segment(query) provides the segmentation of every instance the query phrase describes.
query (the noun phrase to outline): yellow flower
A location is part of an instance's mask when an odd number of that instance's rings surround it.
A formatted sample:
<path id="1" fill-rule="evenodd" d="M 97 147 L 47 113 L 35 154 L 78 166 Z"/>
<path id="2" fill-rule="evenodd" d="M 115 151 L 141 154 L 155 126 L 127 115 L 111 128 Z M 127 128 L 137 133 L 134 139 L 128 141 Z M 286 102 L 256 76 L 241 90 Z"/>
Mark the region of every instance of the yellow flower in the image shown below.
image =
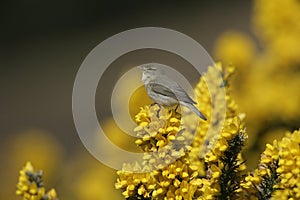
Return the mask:
<path id="1" fill-rule="evenodd" d="M 154 176 L 155 176 L 156 172 L 146 173 L 141 173 L 141 168 L 137 163 L 132 165 L 130 164 L 124 164 L 123 169 L 122 171 L 118 171 L 117 173 L 119 177 L 115 185 L 115 188 L 125 190 L 121 193 L 125 198 L 129 198 L 131 196 L 140 196 L 144 198 L 149 198 L 151 193 L 157 186 L 156 180 Z"/>
<path id="2" fill-rule="evenodd" d="M 44 185 L 42 181 L 42 171 L 35 171 L 33 167 L 30 162 L 27 162 L 26 164 L 20 172 L 19 181 L 17 184 L 17 187 L 16 194 L 23 197 L 24 200 L 45 200 L 43 199 L 52 200 L 58 200 L 57 195 L 55 190 L 53 189 L 49 190 L 46 194 L 43 184 Z"/>

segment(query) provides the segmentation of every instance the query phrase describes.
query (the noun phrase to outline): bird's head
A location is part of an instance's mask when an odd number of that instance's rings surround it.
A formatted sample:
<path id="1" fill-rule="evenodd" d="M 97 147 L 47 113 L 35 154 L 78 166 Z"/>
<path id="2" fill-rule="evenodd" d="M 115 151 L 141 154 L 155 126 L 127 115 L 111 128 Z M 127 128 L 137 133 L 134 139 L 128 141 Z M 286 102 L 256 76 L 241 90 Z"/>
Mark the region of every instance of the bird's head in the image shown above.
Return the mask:
<path id="1" fill-rule="evenodd" d="M 139 69 L 143 70 L 142 81 L 143 81 L 145 85 L 146 84 L 153 80 L 157 77 L 159 69 L 156 65 L 156 63 L 146 63 L 148 64 L 143 64 L 138 66 L 138 70 Z"/>

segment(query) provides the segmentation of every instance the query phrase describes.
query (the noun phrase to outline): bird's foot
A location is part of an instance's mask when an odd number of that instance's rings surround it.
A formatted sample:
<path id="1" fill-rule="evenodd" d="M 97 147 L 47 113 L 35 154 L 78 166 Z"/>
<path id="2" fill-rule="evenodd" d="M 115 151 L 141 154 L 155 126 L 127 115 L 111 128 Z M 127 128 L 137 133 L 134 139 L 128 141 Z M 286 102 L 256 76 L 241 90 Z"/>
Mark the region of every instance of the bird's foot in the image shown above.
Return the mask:
<path id="1" fill-rule="evenodd" d="M 157 105 L 158 105 L 160 109 L 161 107 L 161 105 L 155 102 L 149 105 L 152 106 L 150 107 Z"/>
<path id="2" fill-rule="evenodd" d="M 177 110 L 179 106 L 179 104 L 177 104 L 175 109 L 174 110 L 174 114 L 179 117 L 181 116 L 181 112 L 178 112 Z M 172 111 L 171 110 L 171 112 L 172 112 Z"/>

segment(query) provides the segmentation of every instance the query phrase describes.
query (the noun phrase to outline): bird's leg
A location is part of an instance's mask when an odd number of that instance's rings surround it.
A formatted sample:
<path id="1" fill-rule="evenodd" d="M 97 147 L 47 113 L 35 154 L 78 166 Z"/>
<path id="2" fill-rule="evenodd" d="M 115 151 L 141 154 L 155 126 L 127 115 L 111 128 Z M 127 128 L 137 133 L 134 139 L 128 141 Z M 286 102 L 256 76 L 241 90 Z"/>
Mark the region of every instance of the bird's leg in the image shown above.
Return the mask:
<path id="1" fill-rule="evenodd" d="M 179 104 L 177 104 L 175 110 L 176 114 L 177 113 L 177 109 L 179 106 Z"/>
<path id="2" fill-rule="evenodd" d="M 177 110 L 179 106 L 179 104 L 177 104 L 175 110 L 174 109 L 175 113 L 176 114 L 177 114 L 181 115 L 182 114 L 177 111 Z"/>
<path id="3" fill-rule="evenodd" d="M 161 105 L 160 104 L 155 102 L 153 105 L 156 105 L 154 104 L 158 105 L 159 109 L 156 114 L 156 117 L 159 118 L 159 113 L 161 109 Z"/>
<path id="4" fill-rule="evenodd" d="M 151 107 L 155 105 L 158 105 L 160 109 L 161 107 L 162 106 L 158 103 L 154 102 L 151 104 Z"/>

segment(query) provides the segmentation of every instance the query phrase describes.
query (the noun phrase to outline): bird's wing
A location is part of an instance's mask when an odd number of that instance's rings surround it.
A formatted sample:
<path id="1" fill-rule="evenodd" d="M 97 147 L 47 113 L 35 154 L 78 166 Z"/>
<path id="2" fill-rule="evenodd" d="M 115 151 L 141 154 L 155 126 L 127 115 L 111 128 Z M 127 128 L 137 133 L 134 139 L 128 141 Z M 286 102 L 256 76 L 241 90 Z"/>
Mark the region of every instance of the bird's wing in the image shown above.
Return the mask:
<path id="1" fill-rule="evenodd" d="M 189 96 L 180 86 L 174 83 L 168 85 L 171 85 L 170 88 L 163 85 L 163 83 L 160 83 L 162 84 L 152 82 L 147 85 L 155 92 L 162 95 L 170 97 L 179 101 L 180 101 L 192 104 L 196 104 L 196 102 L 192 99 Z M 175 94 L 176 92 L 176 96 Z"/>

